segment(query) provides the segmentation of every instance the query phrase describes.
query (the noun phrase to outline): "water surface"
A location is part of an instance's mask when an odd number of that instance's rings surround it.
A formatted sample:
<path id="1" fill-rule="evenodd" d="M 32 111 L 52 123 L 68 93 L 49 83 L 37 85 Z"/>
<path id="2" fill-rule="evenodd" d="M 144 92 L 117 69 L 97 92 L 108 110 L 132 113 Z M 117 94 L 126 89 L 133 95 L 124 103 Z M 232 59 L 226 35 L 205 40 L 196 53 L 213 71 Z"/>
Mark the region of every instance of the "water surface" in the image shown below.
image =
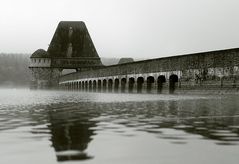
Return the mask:
<path id="1" fill-rule="evenodd" d="M 186 164 L 237 164 L 239 161 L 239 103 L 238 95 L 221 95 L 217 96 L 213 95 L 202 95 L 198 96 L 186 95 L 120 94 L 94 93 L 69 92 L 59 91 L 32 91 L 25 89 L 18 90 L 10 89 L 0 89 L 0 164 L 28 164 L 32 163 L 36 164 L 75 163 L 110 164 L 177 164 L 181 163 Z"/>

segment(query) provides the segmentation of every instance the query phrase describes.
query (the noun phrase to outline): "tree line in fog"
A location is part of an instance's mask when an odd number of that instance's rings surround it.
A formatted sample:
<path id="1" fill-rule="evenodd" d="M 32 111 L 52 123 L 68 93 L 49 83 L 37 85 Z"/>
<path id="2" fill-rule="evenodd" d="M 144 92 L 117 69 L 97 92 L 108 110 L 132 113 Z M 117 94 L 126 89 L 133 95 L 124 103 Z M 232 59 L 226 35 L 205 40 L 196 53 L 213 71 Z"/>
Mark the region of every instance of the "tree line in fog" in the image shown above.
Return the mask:
<path id="1" fill-rule="evenodd" d="M 27 54 L 10 54 L 0 53 L 0 86 L 14 87 L 17 86 L 27 86 L 29 83 L 31 74 L 29 68 L 28 68 L 30 60 L 29 57 L 31 55 Z"/>
<path id="2" fill-rule="evenodd" d="M 30 63 L 30 55 L 28 54 L 12 54 L 0 53 L 0 86 L 9 87 L 15 87 L 28 86 L 31 78 L 31 72 L 28 67 Z M 100 59 L 104 65 L 108 65 L 117 64 L 119 60 L 118 58 L 104 58 L 104 57 Z"/>

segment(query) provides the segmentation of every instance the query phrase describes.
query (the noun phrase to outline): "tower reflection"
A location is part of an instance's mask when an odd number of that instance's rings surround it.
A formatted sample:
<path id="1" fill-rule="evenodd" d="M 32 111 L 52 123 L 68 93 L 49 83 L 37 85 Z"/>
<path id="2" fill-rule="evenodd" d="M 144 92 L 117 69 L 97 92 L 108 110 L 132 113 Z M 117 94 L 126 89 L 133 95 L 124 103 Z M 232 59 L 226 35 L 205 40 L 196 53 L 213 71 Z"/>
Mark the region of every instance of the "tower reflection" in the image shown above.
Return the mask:
<path id="1" fill-rule="evenodd" d="M 73 112 L 74 109 L 66 109 L 68 110 L 60 111 L 50 111 L 49 114 L 49 122 L 50 124 L 49 129 L 50 129 L 52 145 L 55 150 L 57 159 L 57 161 L 80 160 L 87 160 L 93 158 L 93 157 L 87 154 L 86 150 L 88 146 L 88 145 L 91 141 L 94 134 L 94 130 L 91 128 L 96 126 L 96 122 L 92 121 L 90 121 L 90 116 L 86 113 L 79 113 L 75 111 Z"/>

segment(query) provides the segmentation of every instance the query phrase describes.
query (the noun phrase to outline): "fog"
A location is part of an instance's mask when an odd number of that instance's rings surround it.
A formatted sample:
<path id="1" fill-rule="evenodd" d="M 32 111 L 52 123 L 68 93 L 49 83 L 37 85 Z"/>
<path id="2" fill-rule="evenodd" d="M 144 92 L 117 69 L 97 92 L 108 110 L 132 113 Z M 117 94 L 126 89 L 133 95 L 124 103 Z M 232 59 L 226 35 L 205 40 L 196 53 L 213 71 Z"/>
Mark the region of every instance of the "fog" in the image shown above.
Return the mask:
<path id="1" fill-rule="evenodd" d="M 20 1 L 15 0 L 1 2 L 0 11 L 0 23 L 1 27 L 0 36 L 0 44 L 1 42 L 0 52 L 9 53 L 32 53 L 39 48 L 47 49 L 58 23 L 63 20 L 81 21 L 85 22 L 98 52 L 101 57 L 122 57 L 145 58 L 152 58 L 198 52 L 238 47 L 239 43 L 239 21 L 238 17 L 239 13 L 238 7 L 239 1 L 235 0 L 179 0 L 88 0 L 43 0 L 39 1 L 25 0 Z"/>

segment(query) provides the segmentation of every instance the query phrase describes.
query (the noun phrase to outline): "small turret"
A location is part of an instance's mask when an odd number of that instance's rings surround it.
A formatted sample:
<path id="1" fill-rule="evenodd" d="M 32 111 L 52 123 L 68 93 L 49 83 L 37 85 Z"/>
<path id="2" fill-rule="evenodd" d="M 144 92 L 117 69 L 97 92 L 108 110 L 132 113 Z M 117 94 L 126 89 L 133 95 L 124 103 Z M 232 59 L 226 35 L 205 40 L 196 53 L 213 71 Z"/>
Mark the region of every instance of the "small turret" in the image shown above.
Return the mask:
<path id="1" fill-rule="evenodd" d="M 42 88 L 40 89 L 48 88 L 50 87 L 51 73 L 52 72 L 51 67 L 51 59 L 49 55 L 46 51 L 42 49 L 38 49 L 31 55 L 30 60 L 30 64 L 29 68 L 31 69 L 32 73 L 31 88 L 36 89 Z"/>
<path id="2" fill-rule="evenodd" d="M 41 68 L 41 67 L 45 68 L 43 67 L 50 67 L 51 65 L 51 59 L 49 55 L 46 51 L 42 49 L 39 49 L 37 50 L 32 54 L 30 58 L 31 60 L 30 64 L 30 68 L 35 67 Z"/>

